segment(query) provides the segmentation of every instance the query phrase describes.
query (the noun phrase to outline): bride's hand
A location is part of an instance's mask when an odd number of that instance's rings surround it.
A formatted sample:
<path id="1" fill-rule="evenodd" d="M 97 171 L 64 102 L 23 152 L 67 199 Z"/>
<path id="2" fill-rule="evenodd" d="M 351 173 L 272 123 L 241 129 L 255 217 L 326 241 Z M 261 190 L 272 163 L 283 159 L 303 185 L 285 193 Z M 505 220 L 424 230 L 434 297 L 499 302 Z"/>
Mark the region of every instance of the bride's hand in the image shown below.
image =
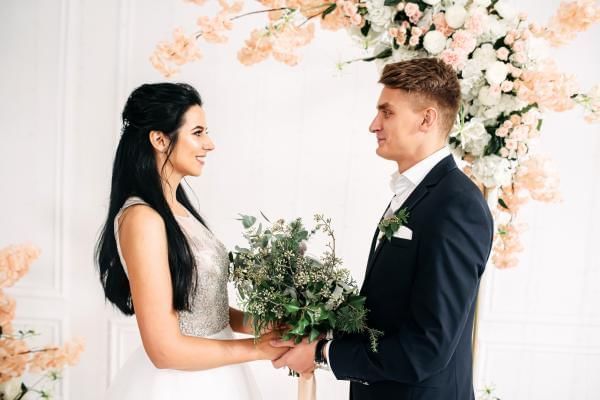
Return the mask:
<path id="1" fill-rule="evenodd" d="M 268 360 L 272 361 L 279 358 L 288 351 L 289 351 L 290 347 L 274 347 L 269 343 L 272 341 L 277 341 L 280 339 L 281 335 L 279 331 L 271 331 L 271 332 L 264 334 L 256 340 L 255 346 L 258 353 L 258 358 L 264 360 Z"/>

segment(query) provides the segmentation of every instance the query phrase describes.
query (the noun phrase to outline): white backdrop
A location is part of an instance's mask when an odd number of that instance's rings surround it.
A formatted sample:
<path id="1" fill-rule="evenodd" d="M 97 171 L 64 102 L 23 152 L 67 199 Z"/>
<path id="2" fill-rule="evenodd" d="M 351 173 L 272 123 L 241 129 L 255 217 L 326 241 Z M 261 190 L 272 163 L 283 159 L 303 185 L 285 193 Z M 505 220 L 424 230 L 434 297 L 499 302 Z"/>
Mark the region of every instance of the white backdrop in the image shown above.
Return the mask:
<path id="1" fill-rule="evenodd" d="M 44 252 L 27 277 L 9 292 L 18 298 L 17 324 L 35 327 L 54 343 L 76 335 L 86 337 L 87 347 L 78 366 L 70 370 L 60 388 L 64 399 L 101 399 L 103 388 L 139 341 L 133 321 L 119 316 L 105 305 L 93 264 L 93 248 L 107 208 L 111 163 L 120 127 L 119 114 L 130 91 L 141 83 L 163 80 L 147 61 L 157 41 L 169 38 L 174 26 L 192 27 L 198 14 L 216 9 L 213 3 L 203 9 L 178 1 L 3 0 L 0 6 L 0 52 L 3 56 L 0 92 L 1 139 L 0 178 L 3 188 L 0 200 L 0 246 L 31 240 Z M 361 283 L 370 241 L 377 220 L 390 197 L 388 179 L 395 166 L 375 157 L 376 142 L 368 131 L 378 94 L 377 71 L 373 64 L 353 64 L 340 75 L 334 68 L 336 62 L 359 54 L 345 33 L 320 33 L 295 69 L 270 61 L 250 68 L 239 65 L 234 55 L 260 16 L 238 21 L 229 46 L 203 45 L 205 59 L 185 67 L 176 80 L 192 83 L 202 94 L 216 150 L 209 156 L 203 177 L 189 179 L 201 211 L 228 247 L 242 242 L 237 212 L 309 218 L 317 211 L 333 218 L 340 254 Z M 598 126 L 585 125 L 577 112 L 546 116 L 543 147 L 554 157 L 561 173 L 564 203 L 550 206 L 533 205 L 526 212 L 530 228 L 524 238 L 527 248 L 519 268 L 507 271 L 489 270 L 483 293 L 481 348 L 477 384 L 495 383 L 502 399 L 596 399 L 600 390 L 600 264 L 594 250 L 600 238 L 600 134 Z M 596 28 L 580 36 L 569 48 L 554 52 L 562 69 L 576 74 L 584 89 L 598 81 L 600 28 Z M 252 364 L 266 400 L 294 398 L 295 382 L 266 363 Z M 319 372 L 319 398 L 346 399 L 347 385 Z M 537 22 L 545 22 L 559 1 L 521 1 L 521 5 Z"/>

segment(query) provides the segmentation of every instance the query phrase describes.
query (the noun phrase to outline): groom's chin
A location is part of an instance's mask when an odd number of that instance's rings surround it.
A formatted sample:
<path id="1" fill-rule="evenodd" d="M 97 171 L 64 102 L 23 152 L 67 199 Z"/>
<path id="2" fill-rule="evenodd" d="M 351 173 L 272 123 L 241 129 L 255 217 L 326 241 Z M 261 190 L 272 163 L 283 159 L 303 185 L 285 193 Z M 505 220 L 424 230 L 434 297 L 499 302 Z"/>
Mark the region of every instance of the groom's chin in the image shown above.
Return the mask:
<path id="1" fill-rule="evenodd" d="M 386 149 L 381 146 L 376 149 L 376 154 L 380 157 L 387 160 L 392 160 L 392 159 L 390 155 L 386 150 Z"/>

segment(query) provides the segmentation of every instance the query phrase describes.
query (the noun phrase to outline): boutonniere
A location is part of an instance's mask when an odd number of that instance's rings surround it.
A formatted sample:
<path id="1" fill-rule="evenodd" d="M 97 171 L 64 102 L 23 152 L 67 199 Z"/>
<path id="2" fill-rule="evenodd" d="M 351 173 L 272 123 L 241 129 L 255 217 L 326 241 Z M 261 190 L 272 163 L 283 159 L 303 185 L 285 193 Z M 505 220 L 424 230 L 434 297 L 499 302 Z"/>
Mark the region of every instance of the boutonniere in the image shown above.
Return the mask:
<path id="1" fill-rule="evenodd" d="M 407 223 L 409 215 L 408 209 L 405 207 L 398 210 L 391 216 L 387 218 L 382 219 L 378 226 L 380 231 L 379 238 L 380 241 L 384 236 L 390 241 L 394 234 L 399 228 Z"/>

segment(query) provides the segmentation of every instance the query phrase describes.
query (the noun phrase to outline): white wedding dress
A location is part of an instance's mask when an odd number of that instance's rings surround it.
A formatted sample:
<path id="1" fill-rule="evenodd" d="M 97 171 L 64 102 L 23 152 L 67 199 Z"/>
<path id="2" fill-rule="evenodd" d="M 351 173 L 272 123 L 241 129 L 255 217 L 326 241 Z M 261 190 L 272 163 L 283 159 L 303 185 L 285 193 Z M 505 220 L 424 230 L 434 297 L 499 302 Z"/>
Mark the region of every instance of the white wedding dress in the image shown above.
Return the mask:
<path id="1" fill-rule="evenodd" d="M 240 364 L 200 371 L 189 371 L 158 369 L 153 365 L 142 346 L 133 353 L 120 370 L 109 388 L 105 398 L 109 400 L 161 400 L 178 399 L 260 400 L 261 396 L 247 365 Z M 228 254 L 224 246 L 211 232 L 192 216 L 187 217 L 175 216 L 178 222 L 188 239 L 198 265 L 198 283 L 191 311 L 178 313 L 180 330 L 184 335 L 217 339 L 233 339 L 233 334 L 229 324 L 229 310 L 227 290 L 228 270 Z M 125 203 L 116 217 L 114 225 L 116 242 L 122 265 L 127 269 L 120 250 L 118 234 L 118 221 L 124 209 L 135 204 L 147 204 L 139 197 L 131 197 Z"/>

